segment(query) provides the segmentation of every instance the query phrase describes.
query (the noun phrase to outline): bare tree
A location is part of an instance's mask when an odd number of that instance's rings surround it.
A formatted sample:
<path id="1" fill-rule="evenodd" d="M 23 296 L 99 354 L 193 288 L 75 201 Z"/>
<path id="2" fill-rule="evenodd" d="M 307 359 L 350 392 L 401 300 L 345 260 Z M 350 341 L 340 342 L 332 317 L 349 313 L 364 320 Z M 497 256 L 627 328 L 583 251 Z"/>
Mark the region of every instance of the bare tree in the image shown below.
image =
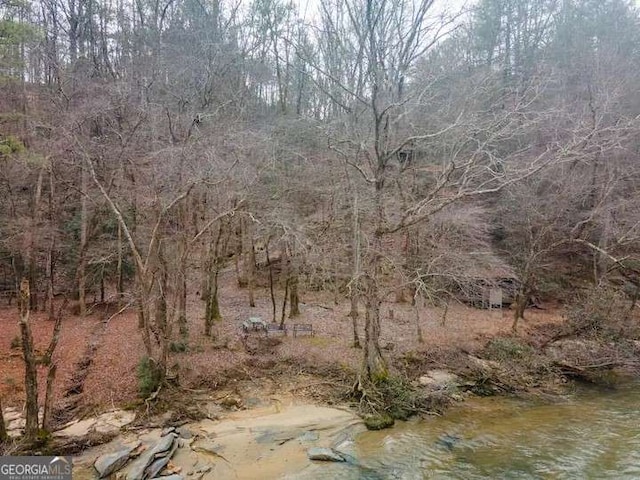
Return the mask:
<path id="1" fill-rule="evenodd" d="M 116 218 L 126 239 L 134 259 L 136 269 L 135 302 L 138 313 L 142 334 L 143 341 L 148 358 L 156 361 L 158 370 L 163 379 L 166 373 L 168 353 L 169 331 L 169 325 L 166 319 L 166 305 L 159 303 L 155 313 L 151 307 L 150 303 L 155 286 L 155 270 L 158 261 L 163 262 L 162 246 L 162 227 L 168 213 L 189 195 L 193 184 L 160 208 L 154 225 L 149 237 L 149 243 L 145 254 L 138 248 L 130 228 L 122 213 L 98 178 L 92 162 L 86 157 L 86 164 L 94 182 L 102 194 L 113 214 Z M 152 334 L 158 347 L 158 352 L 153 348 Z M 161 292 L 160 297 L 164 298 L 163 289 L 163 283 L 160 284 Z"/>
<path id="2" fill-rule="evenodd" d="M 369 243 L 363 255 L 363 268 L 358 287 L 362 293 L 365 306 L 365 336 L 363 372 L 365 378 L 376 381 L 387 377 L 387 367 L 380 349 L 380 308 L 387 293 L 383 281 L 386 264 L 384 238 L 426 221 L 449 205 L 489 195 L 538 171 L 554 158 L 552 149 L 536 145 L 518 152 L 509 159 L 496 157 L 491 150 L 507 139 L 521 136 L 542 118 L 531 115 L 525 124 L 521 120 L 540 91 L 540 85 L 513 99 L 510 110 L 496 111 L 494 118 L 472 126 L 471 118 L 478 120 L 479 108 L 493 108 L 480 100 L 454 105 L 442 104 L 429 86 L 411 90 L 406 87 L 406 79 L 410 68 L 452 28 L 452 20 L 430 19 L 431 0 L 412 6 L 384 1 L 369 2 L 347 2 L 348 15 L 343 20 L 342 29 L 351 32 L 352 53 L 360 52 L 366 66 L 362 94 L 355 93 L 349 84 L 329 74 L 324 65 L 310 62 L 316 73 L 343 91 L 349 101 L 345 103 L 346 114 L 332 120 L 327 129 L 330 146 L 361 178 L 361 187 L 370 204 Z M 432 153 L 446 153 L 438 163 L 430 159 Z M 428 119 L 421 118 L 426 108 L 430 108 Z M 325 31 L 338 28 L 328 22 Z"/>
<path id="3" fill-rule="evenodd" d="M 208 249 L 207 267 L 206 272 L 207 277 L 206 288 L 206 292 L 205 327 L 204 331 L 206 336 L 210 336 L 213 322 L 222 319 L 219 306 L 218 283 L 219 273 L 226 257 L 226 251 L 231 231 L 230 222 L 222 219 L 214 233 Z"/>
<path id="4" fill-rule="evenodd" d="M 22 349 L 25 366 L 26 419 L 25 430 L 25 439 L 30 442 L 36 440 L 40 428 L 49 432 L 53 388 L 57 367 L 52 359 L 59 340 L 62 322 L 62 314 L 67 304 L 67 300 L 63 303 L 57 316 L 50 342 L 46 351 L 41 357 L 37 357 L 30 325 L 30 287 L 29 282 L 26 278 L 21 281 L 20 292 L 20 317 L 19 321 L 21 336 Z M 39 421 L 38 378 L 38 369 L 40 365 L 48 366 L 48 370 L 43 411 L 42 425 Z"/>
<path id="5" fill-rule="evenodd" d="M 35 357 L 34 350 L 33 339 L 29 323 L 30 311 L 30 287 L 28 279 L 23 279 L 20 288 L 20 318 L 19 322 L 21 334 L 22 348 L 25 365 L 26 416 L 25 437 L 28 441 L 32 441 L 37 437 L 38 431 L 38 397 L 37 374 L 37 361 Z"/>

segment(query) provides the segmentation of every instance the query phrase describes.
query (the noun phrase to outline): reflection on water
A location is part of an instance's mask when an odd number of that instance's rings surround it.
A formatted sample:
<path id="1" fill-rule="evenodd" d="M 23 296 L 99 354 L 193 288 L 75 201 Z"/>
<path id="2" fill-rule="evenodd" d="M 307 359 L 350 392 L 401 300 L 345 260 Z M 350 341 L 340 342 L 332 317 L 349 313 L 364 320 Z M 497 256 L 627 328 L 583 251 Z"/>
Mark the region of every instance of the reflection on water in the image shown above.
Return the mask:
<path id="1" fill-rule="evenodd" d="M 390 430 L 362 433 L 355 441 L 340 448 L 358 459 L 357 464 L 316 464 L 294 478 L 311 479 L 377 480 L 388 479 L 418 480 L 434 478 L 441 479 L 606 479 L 640 479 L 640 384 L 625 389 L 611 392 L 582 392 L 560 404 L 544 405 L 504 398 L 477 399 L 441 417 L 403 423 Z"/>

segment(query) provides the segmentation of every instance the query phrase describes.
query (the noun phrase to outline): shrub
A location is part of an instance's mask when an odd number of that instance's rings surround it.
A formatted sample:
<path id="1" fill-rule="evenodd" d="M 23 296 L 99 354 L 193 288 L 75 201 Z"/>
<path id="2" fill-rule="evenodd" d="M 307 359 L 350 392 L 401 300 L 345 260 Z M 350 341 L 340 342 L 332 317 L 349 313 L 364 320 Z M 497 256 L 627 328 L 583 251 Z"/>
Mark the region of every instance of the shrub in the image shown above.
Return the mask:
<path id="1" fill-rule="evenodd" d="M 532 348 L 528 345 L 521 343 L 515 338 L 502 337 L 500 338 L 495 338 L 490 340 L 485 348 L 485 353 L 488 358 L 501 362 L 511 360 L 524 359 L 530 357 L 534 352 Z"/>
<path id="2" fill-rule="evenodd" d="M 374 382 L 368 382 L 364 385 L 360 385 L 360 412 L 368 429 L 375 430 L 391 427 L 395 420 L 407 420 L 411 415 L 441 410 L 449 403 L 440 398 L 436 399 L 422 389 L 415 387 L 405 376 L 389 374 L 385 379 Z"/>
<path id="3" fill-rule="evenodd" d="M 171 342 L 169 348 L 170 351 L 174 353 L 182 353 L 187 351 L 188 350 L 188 346 L 187 342 L 183 341 L 178 341 L 180 342 Z"/>
<path id="4" fill-rule="evenodd" d="M 405 377 L 390 375 L 387 379 L 377 384 L 378 385 L 385 401 L 386 413 L 394 419 L 402 420 L 406 420 L 412 415 L 419 411 L 423 399 L 418 392 Z"/>
<path id="5" fill-rule="evenodd" d="M 156 362 L 145 356 L 140 361 L 137 368 L 138 386 L 141 397 L 146 398 L 148 397 L 160 387 L 163 375 Z"/>
<path id="6" fill-rule="evenodd" d="M 637 338 L 640 333 L 637 326 L 633 321 L 630 309 L 630 303 L 623 294 L 611 288 L 594 287 L 576 296 L 567 306 L 565 316 L 571 332 L 580 336 L 605 338 L 616 340 L 623 338 Z"/>
<path id="7" fill-rule="evenodd" d="M 395 422 L 394 418 L 389 415 L 385 414 L 379 415 L 373 415 L 365 416 L 363 420 L 364 420 L 365 425 L 368 430 L 379 430 L 392 427 Z"/>
<path id="8" fill-rule="evenodd" d="M 25 147 L 21 140 L 11 134 L 3 138 L 0 138 L 0 155 L 8 155 L 12 153 L 20 153 L 24 151 Z"/>

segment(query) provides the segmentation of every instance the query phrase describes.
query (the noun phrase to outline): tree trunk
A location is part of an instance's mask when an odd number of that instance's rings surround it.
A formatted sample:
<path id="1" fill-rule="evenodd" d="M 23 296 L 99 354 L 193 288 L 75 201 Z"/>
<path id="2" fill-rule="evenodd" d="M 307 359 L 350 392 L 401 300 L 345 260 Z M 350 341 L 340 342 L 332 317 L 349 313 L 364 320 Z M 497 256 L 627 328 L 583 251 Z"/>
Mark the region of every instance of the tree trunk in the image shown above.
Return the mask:
<path id="1" fill-rule="evenodd" d="M 146 288 L 141 284 L 136 286 L 136 295 L 139 297 L 135 300 L 138 307 L 138 326 L 141 331 L 141 333 L 146 354 L 150 358 L 152 358 L 153 350 L 151 342 L 149 320 L 150 322 L 150 311 L 148 303 L 149 296 L 151 293 L 151 289 Z"/>
<path id="2" fill-rule="evenodd" d="M 120 304 L 122 300 L 124 292 L 123 277 L 123 247 L 122 228 L 119 222 L 118 224 L 117 237 L 117 256 L 116 279 L 116 283 L 118 302 Z"/>
<path id="3" fill-rule="evenodd" d="M 424 343 L 424 339 L 420 323 L 420 318 L 419 303 L 417 299 L 414 303 L 414 310 L 415 316 L 416 330 L 417 338 L 419 343 Z"/>
<path id="4" fill-rule="evenodd" d="M 244 252 L 243 256 L 244 260 L 244 269 L 248 291 L 249 307 L 255 307 L 254 285 L 255 267 L 255 259 L 253 239 L 253 231 L 250 225 L 250 221 L 244 218 L 243 227 L 243 248 Z"/>
<path id="5" fill-rule="evenodd" d="M 53 320 L 55 316 L 55 306 L 54 277 L 54 266 L 53 253 L 55 246 L 55 241 L 52 237 L 47 254 L 46 266 L 47 268 L 47 305 L 49 320 Z"/>
<path id="6" fill-rule="evenodd" d="M 374 383 L 378 383 L 385 380 L 388 376 L 388 371 L 386 363 L 382 355 L 379 342 L 380 334 L 380 309 L 381 303 L 376 286 L 372 280 L 365 298 L 365 306 L 366 310 L 365 317 L 365 337 L 364 360 L 363 368 L 366 378 Z"/>
<path id="7" fill-rule="evenodd" d="M 159 277 L 159 288 L 158 297 L 156 301 L 155 320 L 155 325 L 157 325 L 157 338 L 160 350 L 157 363 L 158 370 L 163 381 L 166 374 L 168 362 L 168 347 L 170 339 L 170 329 L 167 304 L 168 292 L 168 267 L 164 253 L 164 245 L 161 241 L 158 248 L 158 259 L 160 268 Z"/>
<path id="8" fill-rule="evenodd" d="M 214 265 L 210 273 L 209 286 L 207 294 L 207 300 L 205 318 L 205 336 L 211 336 L 211 329 L 214 321 L 222 319 L 219 308 L 218 291 L 218 268 Z"/>
<path id="9" fill-rule="evenodd" d="M 209 247 L 207 266 L 207 284 L 205 298 L 206 298 L 205 319 L 205 336 L 211 336 L 211 331 L 214 321 L 222 319 L 219 307 L 218 288 L 218 278 L 221 265 L 221 256 L 226 249 L 228 238 L 227 231 L 225 223 L 221 223 L 214 240 Z"/>
<path id="10" fill-rule="evenodd" d="M 33 231 L 29 232 L 29 243 L 27 257 L 28 278 L 30 285 L 37 285 L 37 267 L 35 251 L 36 241 Z M 34 229 L 39 220 L 39 213 L 43 182 L 45 170 L 45 165 L 39 171 L 33 202 L 32 210 L 31 227 Z M 30 310 L 37 310 L 38 306 L 38 298 L 37 291 L 35 291 L 30 293 Z"/>
<path id="11" fill-rule="evenodd" d="M 30 309 L 30 287 L 28 279 L 23 279 L 20 286 L 20 318 L 19 322 L 21 333 L 23 355 L 25 364 L 25 382 L 26 404 L 26 416 L 25 437 L 27 441 L 31 441 L 35 439 L 38 433 L 38 397 L 37 374 L 37 362 L 34 354 L 33 339 L 29 323 Z"/>
<path id="12" fill-rule="evenodd" d="M 144 332 L 147 327 L 147 316 L 142 302 L 145 302 L 145 298 L 142 289 L 142 285 L 138 285 L 136 289 L 137 289 L 136 294 L 138 297 L 137 301 L 138 305 L 138 328 Z"/>
<path id="13" fill-rule="evenodd" d="M 269 252 L 269 240 L 267 240 L 266 246 L 265 251 L 266 249 L 266 255 L 267 263 L 269 271 L 269 283 L 270 295 L 272 306 L 272 323 L 276 324 L 276 309 L 277 311 L 276 303 L 276 299 L 274 289 L 273 267 L 271 263 Z"/>
<path id="14" fill-rule="evenodd" d="M 62 324 L 62 316 L 68 304 L 68 297 L 65 298 L 57 313 L 51 339 L 44 355 L 41 359 L 41 364 L 48 366 L 43 414 L 42 425 L 43 430 L 50 432 L 51 428 L 50 422 L 51 416 L 51 408 L 53 400 L 53 389 L 57 367 L 52 361 L 53 356 L 59 341 Z"/>
<path id="15" fill-rule="evenodd" d="M 42 429 L 47 432 L 51 432 L 51 413 L 53 398 L 53 389 L 57 368 L 56 364 L 50 364 L 49 367 L 47 377 L 44 403 L 42 425 Z"/>
<path id="16" fill-rule="evenodd" d="M 236 275 L 236 279 L 238 287 L 241 288 L 244 286 L 245 282 L 243 279 L 240 268 L 240 262 L 239 260 L 242 254 L 242 243 L 240 243 L 240 247 L 236 250 L 236 254 L 234 256 L 234 267 Z"/>
<path id="17" fill-rule="evenodd" d="M 358 316 L 359 318 L 357 295 L 353 292 L 350 296 L 351 309 L 348 316 L 352 319 L 353 335 L 353 348 L 361 348 L 358 332 Z"/>
<path id="18" fill-rule="evenodd" d="M 385 218 L 382 195 L 384 169 L 381 167 L 376 180 L 374 201 L 376 213 L 375 222 L 375 230 L 370 250 L 370 256 L 367 267 L 368 268 L 362 280 L 364 284 L 365 314 L 365 337 L 363 371 L 366 378 L 374 383 L 385 380 L 388 375 L 387 365 L 382 355 L 380 345 L 380 308 L 382 301 L 378 287 L 382 259 L 380 254 L 382 243 L 382 233 L 385 222 Z"/>
<path id="19" fill-rule="evenodd" d="M 47 303 L 49 316 L 49 320 L 53 320 L 55 316 L 55 311 L 54 270 L 55 235 L 52 236 L 47 255 L 46 265 L 47 271 Z M 48 197 L 49 201 L 49 220 L 53 223 L 55 220 L 54 184 L 54 177 L 52 168 L 49 169 L 49 193 Z"/>
<path id="20" fill-rule="evenodd" d="M 358 319 L 359 315 L 358 308 L 358 291 L 360 279 L 360 266 L 361 260 L 360 245 L 359 215 L 357 190 L 354 189 L 353 211 L 353 277 L 350 286 L 350 311 L 349 315 L 352 319 L 353 335 L 353 348 L 361 348 L 361 345 L 358 333 Z"/>
<path id="21" fill-rule="evenodd" d="M 255 300 L 255 254 L 253 242 L 253 238 L 251 238 L 249 255 L 248 259 L 249 265 L 249 269 L 247 273 L 247 283 L 249 298 L 249 303 L 250 307 L 256 307 Z"/>
<path id="22" fill-rule="evenodd" d="M 524 312 L 526 308 L 528 301 L 528 294 L 523 290 L 517 292 L 515 299 L 514 306 L 514 318 L 512 326 L 512 330 L 516 333 L 518 325 L 520 319 L 524 320 Z"/>
<path id="23" fill-rule="evenodd" d="M 290 272 L 289 269 L 289 260 L 288 258 L 286 244 L 283 243 L 282 247 L 281 260 L 281 277 L 284 278 L 284 291 L 282 308 L 280 326 L 282 328 L 284 327 L 286 315 L 286 308 L 289 295 Z"/>
<path id="24" fill-rule="evenodd" d="M 79 18 L 79 14 L 76 8 L 76 0 L 71 0 L 69 3 L 69 47 L 70 61 L 72 68 L 77 59 L 78 48 L 79 26 L 80 23 Z M 80 3 L 80 0 L 77 0 L 78 4 Z"/>
<path id="25" fill-rule="evenodd" d="M 178 279 L 179 284 L 178 287 L 178 312 L 177 321 L 179 333 L 183 340 L 188 340 L 188 327 L 186 311 L 187 301 L 187 290 L 186 273 L 184 269 Z"/>
<path id="26" fill-rule="evenodd" d="M 300 315 L 299 305 L 298 284 L 298 276 L 297 271 L 293 270 L 290 281 L 290 312 L 289 317 L 292 318 L 296 317 Z"/>
<path id="27" fill-rule="evenodd" d="M 81 189 L 80 193 L 81 197 L 80 239 L 78 266 L 78 292 L 79 314 L 82 317 L 86 315 L 86 256 L 87 238 L 88 216 L 87 191 L 87 178 L 86 169 L 83 163 L 81 175 Z"/>
<path id="28" fill-rule="evenodd" d="M 183 234 L 181 241 L 181 251 L 178 268 L 177 283 L 177 323 L 180 336 L 183 341 L 188 340 L 188 329 L 186 309 L 187 309 L 187 278 L 188 274 L 187 267 L 187 251 L 188 247 L 185 235 Z M 183 228 L 186 228 L 186 223 L 183 223 Z"/>
<path id="29" fill-rule="evenodd" d="M 289 291 L 289 277 L 287 276 L 285 280 L 284 293 L 283 299 L 282 312 L 280 324 L 280 328 L 283 328 L 285 323 L 287 302 Z"/>
<path id="30" fill-rule="evenodd" d="M 188 231 L 188 203 L 185 199 L 178 207 L 178 219 L 181 230 L 179 241 L 180 255 L 178 265 L 178 274 L 176 279 L 177 285 L 177 323 L 180 336 L 183 341 L 186 341 L 188 337 L 188 329 L 186 309 L 187 309 L 187 289 L 188 263 L 189 243 L 187 239 Z M 181 162 L 181 171 L 182 173 L 184 159 Z"/>
<path id="31" fill-rule="evenodd" d="M 0 396 L 0 445 L 8 440 L 8 436 L 6 428 L 6 426 L 3 414 L 2 400 Z"/>

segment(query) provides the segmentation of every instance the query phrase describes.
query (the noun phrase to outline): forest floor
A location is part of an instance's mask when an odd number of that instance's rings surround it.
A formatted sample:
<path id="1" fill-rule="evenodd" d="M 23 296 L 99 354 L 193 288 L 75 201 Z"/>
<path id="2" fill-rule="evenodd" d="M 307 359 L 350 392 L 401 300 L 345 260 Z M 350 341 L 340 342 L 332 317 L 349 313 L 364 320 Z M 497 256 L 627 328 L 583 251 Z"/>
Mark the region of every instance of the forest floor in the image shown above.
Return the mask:
<path id="1" fill-rule="evenodd" d="M 286 322 L 313 324 L 314 336 L 292 336 L 264 339 L 264 335 L 252 334 L 247 342 L 242 342 L 240 324 L 245 318 L 257 316 L 269 322 L 272 317 L 272 305 L 267 289 L 256 290 L 256 308 L 248 307 L 248 291 L 238 288 L 232 272 L 224 272 L 221 279 L 220 303 L 224 319 L 215 325 L 215 337 L 202 336 L 204 303 L 194 294 L 190 295 L 188 305 L 190 334 L 188 351 L 171 353 L 171 364 L 177 370 L 182 388 L 214 390 L 234 381 L 286 375 L 291 388 L 295 389 L 295 377 L 300 376 L 302 383 L 311 381 L 304 375 L 313 374 L 319 382 L 358 371 L 362 351 L 352 347 L 352 324 L 348 314 L 349 305 L 346 300 L 337 306 L 330 295 L 310 292 L 303 293 L 300 316 Z M 55 398 L 58 405 L 63 404 L 68 391 L 82 377 L 82 385 L 75 401 L 83 414 L 138 402 L 136 367 L 144 351 L 135 313 L 132 309 L 105 321 L 112 313 L 102 314 L 97 307 L 94 313 L 86 317 L 68 316 L 64 318 L 60 341 L 54 358 L 58 365 Z M 462 305 L 450 305 L 445 322 L 441 308 L 421 309 L 419 322 L 424 341 L 419 343 L 414 307 L 407 303 L 384 303 L 381 343 L 392 365 L 411 370 L 412 375 L 429 368 L 447 368 L 444 352 L 478 352 L 493 338 L 511 335 L 512 310 L 481 310 Z M 19 343 L 18 312 L 16 306 L 0 309 L 0 394 L 4 405 L 21 406 L 24 400 L 23 365 Z M 531 335 L 563 322 L 558 308 L 528 310 L 519 334 L 529 342 L 536 340 Z M 45 351 L 54 325 L 43 312 L 32 313 L 32 328 L 37 350 Z M 46 372 L 42 371 L 39 384 L 43 394 Z M 363 320 L 360 318 L 360 334 L 363 339 Z M 410 366 L 406 359 L 416 360 Z"/>

